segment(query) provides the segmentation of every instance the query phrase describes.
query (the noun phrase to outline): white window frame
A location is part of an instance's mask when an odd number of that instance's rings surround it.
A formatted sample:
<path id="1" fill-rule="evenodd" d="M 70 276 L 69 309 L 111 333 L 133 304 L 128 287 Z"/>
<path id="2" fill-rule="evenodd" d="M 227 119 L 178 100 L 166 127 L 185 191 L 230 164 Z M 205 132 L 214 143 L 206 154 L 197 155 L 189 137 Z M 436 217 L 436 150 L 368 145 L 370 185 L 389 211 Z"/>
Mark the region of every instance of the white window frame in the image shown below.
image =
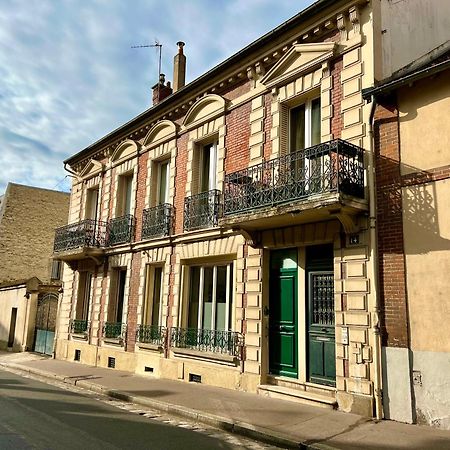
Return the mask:
<path id="1" fill-rule="evenodd" d="M 208 267 L 213 267 L 213 271 L 212 284 L 213 282 L 211 321 L 211 330 L 216 331 L 216 324 L 217 290 L 217 266 L 226 266 L 226 287 L 225 296 L 226 300 L 225 305 L 225 331 L 233 331 L 234 325 L 233 317 L 230 317 L 230 306 L 233 307 L 233 302 L 232 289 L 230 289 L 231 277 L 232 270 L 234 270 L 234 266 L 233 262 L 217 263 L 212 264 L 190 265 L 189 268 L 189 277 L 187 295 L 185 324 L 187 324 L 189 320 L 189 314 L 191 295 L 191 288 L 192 284 L 191 269 L 194 267 L 199 267 L 200 269 L 199 283 L 197 329 L 202 330 L 203 328 L 203 313 L 204 275 L 204 269 Z"/>
<path id="2" fill-rule="evenodd" d="M 161 277 L 159 299 L 159 305 L 158 326 L 162 326 L 163 294 L 164 266 L 160 265 L 147 264 L 146 271 L 146 280 L 144 288 L 144 299 L 142 307 L 142 325 L 152 325 L 153 320 L 154 304 L 155 270 L 157 269 L 161 269 Z"/>

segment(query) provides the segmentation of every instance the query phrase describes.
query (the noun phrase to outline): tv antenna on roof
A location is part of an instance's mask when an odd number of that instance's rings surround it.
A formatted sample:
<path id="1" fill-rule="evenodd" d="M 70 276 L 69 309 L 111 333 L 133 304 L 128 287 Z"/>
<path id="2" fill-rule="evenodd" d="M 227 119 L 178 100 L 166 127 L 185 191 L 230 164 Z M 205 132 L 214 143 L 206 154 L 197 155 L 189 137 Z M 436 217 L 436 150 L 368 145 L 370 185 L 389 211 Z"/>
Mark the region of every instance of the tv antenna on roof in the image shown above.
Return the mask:
<path id="1" fill-rule="evenodd" d="M 156 48 L 159 52 L 158 72 L 157 76 L 158 96 L 159 98 L 160 83 L 159 81 L 161 72 L 161 68 L 162 50 L 162 45 L 156 38 L 154 44 L 142 45 L 133 46 L 130 48 Z"/>

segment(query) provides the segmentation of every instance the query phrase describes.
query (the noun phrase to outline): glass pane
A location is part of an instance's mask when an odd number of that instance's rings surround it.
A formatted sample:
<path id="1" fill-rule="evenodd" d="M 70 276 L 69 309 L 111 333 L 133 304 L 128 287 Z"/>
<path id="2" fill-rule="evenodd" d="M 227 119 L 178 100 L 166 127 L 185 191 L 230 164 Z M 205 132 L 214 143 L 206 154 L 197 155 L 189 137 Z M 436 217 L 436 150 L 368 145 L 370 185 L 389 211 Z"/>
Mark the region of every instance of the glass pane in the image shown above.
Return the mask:
<path id="1" fill-rule="evenodd" d="M 154 269 L 154 281 L 153 298 L 152 321 L 152 325 L 157 326 L 159 325 L 160 303 L 161 289 L 162 270 L 161 266 Z"/>
<path id="2" fill-rule="evenodd" d="M 203 294 L 203 329 L 212 329 L 212 318 L 213 284 L 213 267 L 204 267 Z"/>
<path id="3" fill-rule="evenodd" d="M 216 330 L 225 330 L 226 328 L 226 290 L 226 280 L 227 266 L 217 266 L 217 274 L 216 297 Z"/>
<path id="4" fill-rule="evenodd" d="M 311 107 L 311 145 L 318 145 L 321 141 L 321 129 L 320 106 L 320 98 L 312 100 Z"/>
<path id="5" fill-rule="evenodd" d="M 198 329 L 198 319 L 199 297 L 200 275 L 200 267 L 192 267 L 190 271 L 190 277 L 189 308 L 188 327 Z"/>
<path id="6" fill-rule="evenodd" d="M 208 145 L 202 148 L 202 159 L 201 164 L 202 162 L 201 173 L 201 179 L 200 192 L 205 192 L 209 190 L 209 183 L 210 161 L 210 151 L 211 145 Z"/>
<path id="7" fill-rule="evenodd" d="M 124 299 L 125 288 L 126 276 L 126 269 L 120 269 L 118 275 L 118 282 L 117 303 L 117 307 L 115 319 L 114 321 L 117 322 L 122 322 L 123 309 Z"/>
<path id="8" fill-rule="evenodd" d="M 125 209 L 124 213 L 127 214 L 131 214 L 131 204 L 132 184 L 132 178 L 133 177 L 130 176 L 126 177 L 126 192 Z"/>
<path id="9" fill-rule="evenodd" d="M 294 108 L 290 112 L 290 152 L 294 152 L 305 148 L 305 106 L 304 104 Z"/>
<path id="10" fill-rule="evenodd" d="M 167 202 L 167 184 L 168 166 L 168 162 L 165 162 L 160 164 L 160 170 L 159 191 L 159 204 L 163 204 Z"/>

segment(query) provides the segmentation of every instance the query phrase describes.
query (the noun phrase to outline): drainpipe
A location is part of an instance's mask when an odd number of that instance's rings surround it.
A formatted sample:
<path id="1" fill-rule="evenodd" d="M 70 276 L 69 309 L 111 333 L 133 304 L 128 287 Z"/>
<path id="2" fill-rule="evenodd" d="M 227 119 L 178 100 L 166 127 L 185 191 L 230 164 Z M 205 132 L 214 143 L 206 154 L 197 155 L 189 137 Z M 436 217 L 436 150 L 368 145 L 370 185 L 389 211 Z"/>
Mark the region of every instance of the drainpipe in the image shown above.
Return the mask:
<path id="1" fill-rule="evenodd" d="M 377 232 L 376 209 L 375 165 L 374 150 L 374 139 L 373 128 L 374 116 L 376 105 L 376 98 L 373 94 L 371 97 L 371 107 L 369 119 L 369 140 L 370 150 L 368 156 L 368 172 L 369 200 L 369 217 L 370 239 L 372 244 L 370 249 L 373 275 L 373 297 L 374 299 L 372 313 L 372 331 L 374 338 L 373 358 L 374 370 L 374 381 L 375 409 L 376 419 L 381 420 L 383 417 L 382 392 L 381 357 L 381 339 L 379 323 L 379 301 L 378 290 L 379 286 L 378 273 L 378 255 Z"/>

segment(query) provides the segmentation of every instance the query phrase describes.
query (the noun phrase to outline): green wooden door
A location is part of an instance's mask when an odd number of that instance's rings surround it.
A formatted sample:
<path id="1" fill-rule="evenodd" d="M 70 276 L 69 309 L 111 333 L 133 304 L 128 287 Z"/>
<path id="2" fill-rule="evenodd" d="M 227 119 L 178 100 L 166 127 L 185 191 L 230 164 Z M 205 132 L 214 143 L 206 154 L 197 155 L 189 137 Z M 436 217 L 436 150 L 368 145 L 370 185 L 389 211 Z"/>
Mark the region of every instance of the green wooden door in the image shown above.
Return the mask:
<path id="1" fill-rule="evenodd" d="M 285 250 L 272 252 L 271 259 L 270 293 L 269 304 L 269 370 L 271 374 L 293 377 L 298 377 L 298 344 L 297 321 L 297 249 Z"/>
<path id="2" fill-rule="evenodd" d="M 307 253 L 307 294 L 308 320 L 307 326 L 308 348 L 308 381 L 331 386 L 335 386 L 336 369 L 335 354 L 335 328 L 334 293 L 334 274 L 332 270 L 332 248 L 324 246 L 311 247 Z"/>

